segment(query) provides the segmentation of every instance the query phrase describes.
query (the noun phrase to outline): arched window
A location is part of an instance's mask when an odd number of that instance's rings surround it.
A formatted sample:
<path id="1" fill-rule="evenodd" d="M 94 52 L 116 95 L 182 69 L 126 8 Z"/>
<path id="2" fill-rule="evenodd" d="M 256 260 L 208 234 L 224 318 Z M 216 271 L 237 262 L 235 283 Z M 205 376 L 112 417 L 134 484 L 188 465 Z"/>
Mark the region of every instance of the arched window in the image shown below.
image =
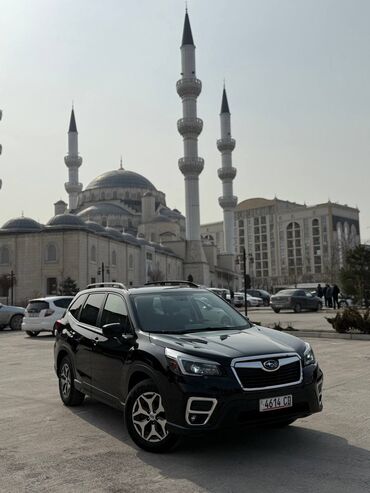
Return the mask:
<path id="1" fill-rule="evenodd" d="M 102 225 L 103 227 L 107 227 L 107 219 L 108 218 L 104 217 L 102 219 Z"/>
<path id="2" fill-rule="evenodd" d="M 117 199 L 117 191 L 114 191 L 113 194 L 113 198 L 114 200 Z"/>
<path id="3" fill-rule="evenodd" d="M 46 250 L 46 261 L 49 262 L 56 262 L 57 260 L 57 250 L 55 244 L 48 244 Z"/>
<path id="4" fill-rule="evenodd" d="M 94 245 L 92 245 L 90 252 L 90 261 L 92 262 L 96 262 L 96 246 Z"/>
<path id="5" fill-rule="evenodd" d="M 117 255 L 115 250 L 113 250 L 112 253 L 112 265 L 115 266 L 117 265 Z"/>
<path id="6" fill-rule="evenodd" d="M 134 265 L 133 265 L 134 263 L 133 256 L 131 253 L 129 256 L 129 268 L 132 269 Z"/>
<path id="7" fill-rule="evenodd" d="M 0 264 L 3 265 L 9 265 L 10 261 L 10 252 L 8 247 L 4 246 L 0 248 Z"/>
<path id="8" fill-rule="evenodd" d="M 105 200 L 105 192 L 101 192 L 101 200 Z"/>
<path id="9" fill-rule="evenodd" d="M 129 197 L 129 193 L 127 190 L 125 193 L 125 198 L 128 199 Z"/>

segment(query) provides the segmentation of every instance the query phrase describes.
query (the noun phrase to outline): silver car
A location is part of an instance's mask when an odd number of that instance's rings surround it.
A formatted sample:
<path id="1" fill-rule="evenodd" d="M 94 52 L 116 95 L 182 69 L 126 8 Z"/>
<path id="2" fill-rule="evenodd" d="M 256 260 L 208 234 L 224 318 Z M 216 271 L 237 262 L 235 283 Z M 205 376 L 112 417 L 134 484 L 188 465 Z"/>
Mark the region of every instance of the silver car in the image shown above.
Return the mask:
<path id="1" fill-rule="evenodd" d="M 0 327 L 1 329 L 9 325 L 12 330 L 20 330 L 21 328 L 23 318 L 25 313 L 25 309 L 21 307 L 12 306 L 4 305 L 0 303 Z"/>

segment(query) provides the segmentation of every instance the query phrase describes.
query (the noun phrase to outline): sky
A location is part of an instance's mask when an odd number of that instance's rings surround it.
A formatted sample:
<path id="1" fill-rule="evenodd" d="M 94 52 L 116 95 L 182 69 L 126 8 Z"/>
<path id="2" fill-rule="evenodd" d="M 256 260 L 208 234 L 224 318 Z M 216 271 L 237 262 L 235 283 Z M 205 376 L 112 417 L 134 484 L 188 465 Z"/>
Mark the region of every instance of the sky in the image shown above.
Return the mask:
<path id="1" fill-rule="evenodd" d="M 182 139 L 175 128 L 183 107 L 174 87 L 180 76 L 180 51 L 185 5 L 183 0 L 1 0 L 0 35 L 0 107 L 3 111 L 0 134 L 3 153 L 0 157 L 0 177 L 3 181 L 0 197 L 0 223 L 23 214 L 45 223 L 53 216 L 53 203 L 61 198 L 67 201 L 64 183 L 68 179 L 64 158 L 67 151 L 67 133 L 72 101 L 75 108 L 81 157 L 80 180 L 85 187 L 96 176 L 119 167 L 121 154 L 124 168 L 142 174 L 166 194 L 167 204 L 184 212 L 184 182 L 176 161 L 183 156 Z M 204 120 L 204 129 L 199 139 L 199 155 L 205 159 L 205 168 L 200 177 L 201 223 L 222 220 L 222 210 L 217 203 L 223 189 L 216 173 L 222 161 L 215 142 L 220 136 L 219 116 L 223 82 L 225 78 L 232 119 L 232 133 L 237 143 L 232 162 L 238 171 L 233 191 L 240 201 L 252 197 L 278 198 L 310 204 L 332 201 L 359 207 L 362 241 L 370 240 L 369 192 L 370 188 L 370 1 L 363 0 L 188 0 L 188 6 L 194 40 L 197 48 L 197 77 L 202 80 L 203 89 L 198 101 L 198 116 Z"/>

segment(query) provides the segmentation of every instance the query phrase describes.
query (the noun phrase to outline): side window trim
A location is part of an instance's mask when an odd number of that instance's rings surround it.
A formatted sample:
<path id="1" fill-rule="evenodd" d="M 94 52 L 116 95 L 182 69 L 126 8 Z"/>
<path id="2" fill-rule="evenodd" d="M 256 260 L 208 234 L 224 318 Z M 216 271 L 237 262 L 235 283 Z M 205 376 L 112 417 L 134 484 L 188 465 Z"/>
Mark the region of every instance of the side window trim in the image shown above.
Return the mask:
<path id="1" fill-rule="evenodd" d="M 81 304 L 78 310 L 78 317 L 76 317 L 70 312 L 70 309 L 73 303 L 71 302 L 69 307 L 68 308 L 68 312 L 72 318 L 78 322 L 79 322 L 78 318 L 80 316 L 81 312 L 82 309 L 85 304 L 88 297 L 87 293 L 85 293 L 78 296 L 75 301 L 80 300 L 78 299 L 86 297 L 85 298 L 84 302 Z"/>
<path id="2" fill-rule="evenodd" d="M 107 296 L 106 296 L 101 308 L 98 319 L 99 327 L 100 331 L 102 330 L 101 325 L 101 320 L 103 312 L 104 309 L 109 295 L 117 296 L 123 301 L 126 312 L 126 314 L 129 324 L 130 332 L 134 333 L 135 332 L 134 325 L 132 321 L 132 318 L 129 311 L 128 306 L 124 297 L 119 293 L 113 292 L 115 293 L 107 293 Z"/>

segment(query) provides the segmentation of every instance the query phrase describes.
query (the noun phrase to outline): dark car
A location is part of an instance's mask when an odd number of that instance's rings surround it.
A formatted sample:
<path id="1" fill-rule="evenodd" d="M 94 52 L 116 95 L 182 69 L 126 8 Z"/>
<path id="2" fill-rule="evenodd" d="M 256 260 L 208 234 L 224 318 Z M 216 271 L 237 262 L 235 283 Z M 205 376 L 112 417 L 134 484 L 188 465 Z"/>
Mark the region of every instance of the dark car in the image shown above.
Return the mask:
<path id="1" fill-rule="evenodd" d="M 269 306 L 270 304 L 270 295 L 267 291 L 260 289 L 247 289 L 247 293 L 252 296 L 258 298 L 262 298 L 264 307 L 265 306 Z"/>
<path id="2" fill-rule="evenodd" d="M 322 390 L 323 376 L 310 345 L 293 336 L 252 324 L 228 303 L 208 290 L 194 286 L 175 285 L 150 286 L 129 290 L 116 284 L 95 286 L 78 293 L 64 316 L 58 323 L 54 352 L 61 399 L 68 406 L 81 405 L 86 395 L 124 411 L 127 429 L 134 442 L 144 449 L 155 452 L 165 451 L 175 445 L 180 436 L 212 431 L 220 428 L 263 425 L 285 426 L 300 418 L 322 410 Z"/>
<path id="3" fill-rule="evenodd" d="M 318 311 L 318 310 L 322 309 L 322 302 L 320 298 L 307 291 L 298 289 L 286 289 L 279 292 L 271 297 L 271 301 L 270 303 L 273 310 L 278 313 L 283 309 L 291 309 L 295 312 L 298 313 L 304 310 Z"/>

